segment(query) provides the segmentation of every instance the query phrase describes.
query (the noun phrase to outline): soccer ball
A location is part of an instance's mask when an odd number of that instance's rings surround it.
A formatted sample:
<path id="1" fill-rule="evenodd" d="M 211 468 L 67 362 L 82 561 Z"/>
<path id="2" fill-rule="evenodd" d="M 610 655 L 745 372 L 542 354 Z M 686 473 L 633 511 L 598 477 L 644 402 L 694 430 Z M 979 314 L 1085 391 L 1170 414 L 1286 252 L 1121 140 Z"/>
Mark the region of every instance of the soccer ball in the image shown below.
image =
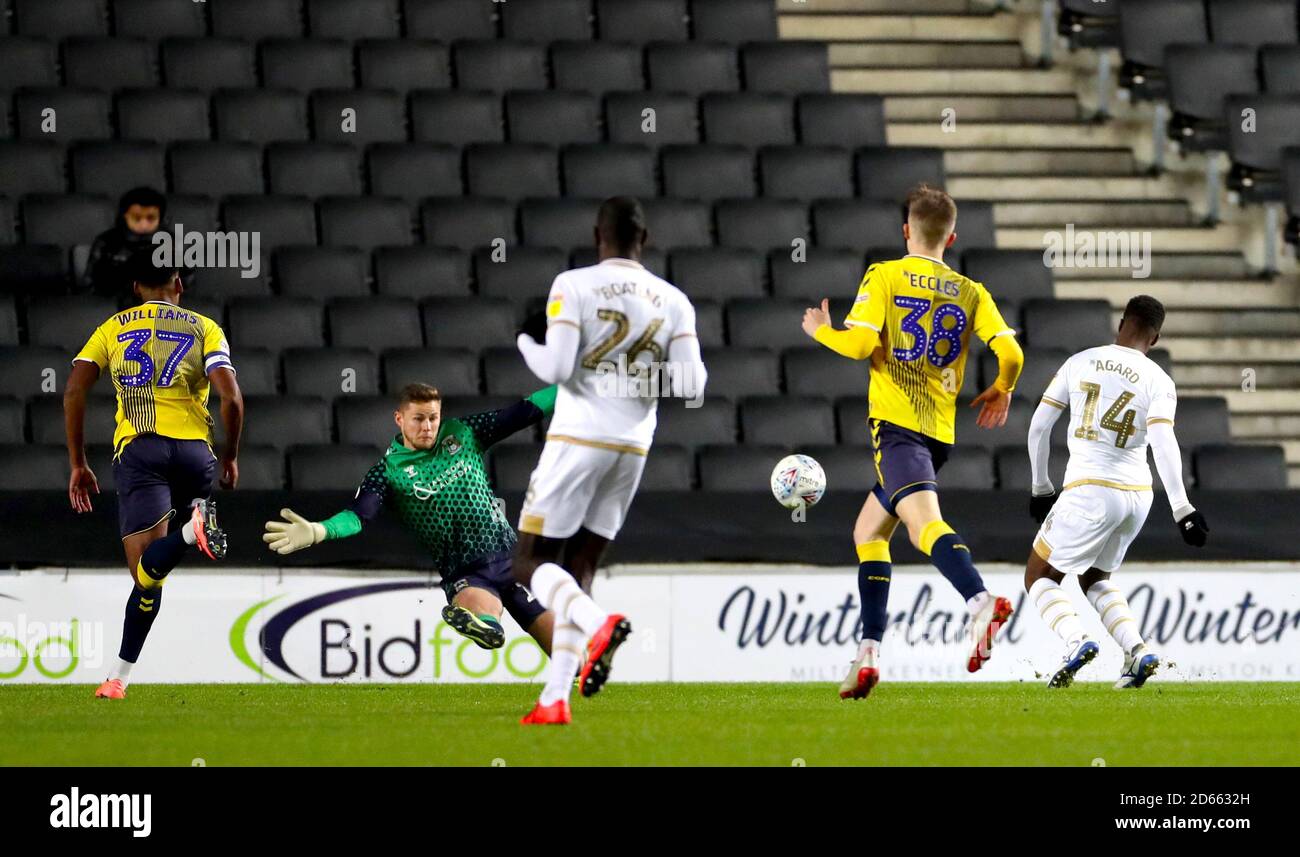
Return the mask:
<path id="1" fill-rule="evenodd" d="M 821 499 L 826 489 L 826 478 L 823 468 L 815 459 L 803 454 L 792 454 L 782 459 L 776 466 L 771 476 L 771 490 L 778 503 L 789 509 L 813 506 Z"/>

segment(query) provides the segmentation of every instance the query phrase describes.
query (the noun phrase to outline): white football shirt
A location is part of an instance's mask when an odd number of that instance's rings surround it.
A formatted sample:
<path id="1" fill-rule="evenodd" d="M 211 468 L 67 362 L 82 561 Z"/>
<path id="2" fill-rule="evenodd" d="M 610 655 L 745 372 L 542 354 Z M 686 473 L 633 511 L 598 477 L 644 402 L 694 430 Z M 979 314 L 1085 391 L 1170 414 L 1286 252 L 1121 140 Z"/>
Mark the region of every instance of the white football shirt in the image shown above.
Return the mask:
<path id="1" fill-rule="evenodd" d="M 1077 484 L 1098 484 L 1126 490 L 1146 490 L 1153 485 L 1147 458 L 1147 425 L 1159 422 L 1173 423 L 1177 401 L 1175 385 L 1167 373 L 1140 351 L 1114 344 L 1084 350 L 1068 358 L 1048 385 L 1043 397 L 1043 402 L 1069 411 L 1068 446 L 1070 454 L 1065 476 L 1065 489 Z"/>
<path id="2" fill-rule="evenodd" d="M 667 378 L 662 373 L 648 371 L 653 364 L 665 364 L 672 339 L 696 335 L 694 309 L 687 297 L 675 286 L 645 269 L 638 261 L 615 258 L 587 267 L 567 271 L 557 275 L 549 294 L 546 311 L 548 326 L 571 324 L 580 330 L 580 344 L 573 374 L 560 385 L 547 437 L 565 437 L 648 450 L 656 427 L 658 395 L 668 395 Z"/>

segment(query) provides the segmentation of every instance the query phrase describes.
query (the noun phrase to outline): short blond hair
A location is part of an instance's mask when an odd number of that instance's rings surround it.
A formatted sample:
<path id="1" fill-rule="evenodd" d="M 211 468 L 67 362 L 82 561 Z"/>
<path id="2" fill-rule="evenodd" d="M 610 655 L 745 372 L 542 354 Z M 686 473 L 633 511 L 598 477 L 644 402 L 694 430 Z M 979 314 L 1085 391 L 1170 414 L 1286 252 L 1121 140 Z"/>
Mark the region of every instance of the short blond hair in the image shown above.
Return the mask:
<path id="1" fill-rule="evenodd" d="M 957 216 L 957 207 L 951 196 L 945 191 L 922 183 L 913 188 L 908 194 L 906 202 L 908 220 L 914 231 L 919 230 L 920 235 L 916 236 L 928 246 L 943 245 L 955 228 Z"/>

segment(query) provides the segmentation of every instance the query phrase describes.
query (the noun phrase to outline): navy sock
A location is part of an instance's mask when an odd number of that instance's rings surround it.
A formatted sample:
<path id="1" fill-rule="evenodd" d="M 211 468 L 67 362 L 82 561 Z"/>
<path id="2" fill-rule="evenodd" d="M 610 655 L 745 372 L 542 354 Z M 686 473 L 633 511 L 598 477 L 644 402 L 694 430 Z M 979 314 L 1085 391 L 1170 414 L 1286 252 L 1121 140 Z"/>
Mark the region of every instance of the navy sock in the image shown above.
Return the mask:
<path id="1" fill-rule="evenodd" d="M 179 564 L 188 547 L 179 528 L 168 535 L 149 544 L 141 557 L 140 566 L 148 576 L 154 580 L 161 581 Z"/>
<path id="2" fill-rule="evenodd" d="M 136 584 L 126 605 L 122 640 L 118 656 L 123 660 L 132 663 L 137 661 L 146 638 L 160 609 L 162 591 L 161 587 L 146 589 Z"/>
<path id="3" fill-rule="evenodd" d="M 933 543 L 930 550 L 930 561 L 967 601 L 986 589 L 982 579 L 974 564 L 969 550 L 958 535 L 952 531 L 937 538 Z"/>
<path id="4" fill-rule="evenodd" d="M 892 563 L 885 561 L 864 561 L 859 564 L 858 583 L 861 603 L 862 638 L 881 641 L 885 632 L 888 620 L 887 607 L 892 568 Z"/>

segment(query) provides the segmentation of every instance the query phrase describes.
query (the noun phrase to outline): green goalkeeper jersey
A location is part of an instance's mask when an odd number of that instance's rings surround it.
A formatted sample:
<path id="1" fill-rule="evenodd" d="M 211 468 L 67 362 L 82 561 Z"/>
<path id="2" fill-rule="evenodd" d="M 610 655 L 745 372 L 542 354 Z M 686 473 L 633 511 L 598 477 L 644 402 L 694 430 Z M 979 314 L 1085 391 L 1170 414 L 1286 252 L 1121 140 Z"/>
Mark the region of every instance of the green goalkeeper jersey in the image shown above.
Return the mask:
<path id="1" fill-rule="evenodd" d="M 368 470 L 349 508 L 322 522 L 330 539 L 355 535 L 386 506 L 395 513 L 404 527 L 414 534 L 428 551 L 444 577 L 454 571 L 512 551 L 517 537 L 504 512 L 504 503 L 497 498 L 488 475 L 484 454 L 496 441 L 539 422 L 553 410 L 556 388 L 552 385 L 509 407 L 442 421 L 434 446 L 428 450 L 407 449 L 398 433 L 381 459 Z"/>

